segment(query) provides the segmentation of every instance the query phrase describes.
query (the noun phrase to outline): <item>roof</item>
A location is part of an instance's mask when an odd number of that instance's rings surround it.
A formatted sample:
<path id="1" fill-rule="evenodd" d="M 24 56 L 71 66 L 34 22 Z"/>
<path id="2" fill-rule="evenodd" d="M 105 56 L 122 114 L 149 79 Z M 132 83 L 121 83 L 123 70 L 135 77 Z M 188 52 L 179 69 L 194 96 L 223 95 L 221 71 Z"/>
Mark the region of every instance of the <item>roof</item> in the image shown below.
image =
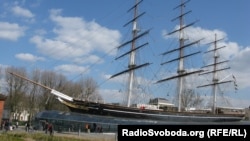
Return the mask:
<path id="1" fill-rule="evenodd" d="M 151 99 L 152 101 L 165 102 L 169 102 L 169 100 L 165 98 L 153 98 L 155 99 Z"/>
<path id="2" fill-rule="evenodd" d="M 8 96 L 6 96 L 2 94 L 0 94 L 0 101 L 5 101 L 7 97 Z"/>
<path id="3" fill-rule="evenodd" d="M 149 103 L 154 104 L 165 105 L 171 106 L 175 105 L 171 103 L 168 99 L 162 98 L 153 98 L 155 99 L 150 99 L 150 102 Z"/>

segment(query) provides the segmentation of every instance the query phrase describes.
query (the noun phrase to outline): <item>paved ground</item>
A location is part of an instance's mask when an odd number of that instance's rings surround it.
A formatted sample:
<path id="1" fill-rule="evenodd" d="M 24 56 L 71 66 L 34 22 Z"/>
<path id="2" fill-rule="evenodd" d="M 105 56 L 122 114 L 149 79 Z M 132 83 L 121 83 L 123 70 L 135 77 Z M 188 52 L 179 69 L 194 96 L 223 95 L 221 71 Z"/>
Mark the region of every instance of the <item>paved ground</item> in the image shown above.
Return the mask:
<path id="1" fill-rule="evenodd" d="M 69 136 L 74 137 L 87 139 L 95 141 L 116 141 L 117 139 L 116 140 L 116 135 L 113 133 L 79 133 L 81 134 L 75 133 L 55 133 L 55 135 L 62 136 Z"/>
<path id="2" fill-rule="evenodd" d="M 91 133 L 79 132 L 81 133 L 77 132 L 65 132 L 59 133 L 55 131 L 53 135 L 56 136 L 61 136 L 70 137 L 86 139 L 92 141 L 117 141 L 117 137 L 115 133 Z M 26 132 L 25 127 L 20 127 L 11 131 L 7 131 L 10 132 Z M 44 131 L 31 131 L 26 133 L 30 133 L 31 134 L 36 132 L 37 133 L 42 133 L 46 134 L 45 133 Z M 49 137 L 49 134 L 48 135 Z"/>

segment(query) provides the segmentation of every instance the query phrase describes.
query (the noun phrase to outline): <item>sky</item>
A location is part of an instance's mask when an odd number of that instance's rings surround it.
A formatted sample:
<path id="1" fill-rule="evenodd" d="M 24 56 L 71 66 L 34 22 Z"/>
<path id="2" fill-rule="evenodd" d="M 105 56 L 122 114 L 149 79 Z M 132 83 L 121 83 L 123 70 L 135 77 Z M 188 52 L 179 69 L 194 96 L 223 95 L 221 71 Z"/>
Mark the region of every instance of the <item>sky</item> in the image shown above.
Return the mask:
<path id="1" fill-rule="evenodd" d="M 121 67 L 127 67 L 127 63 L 123 62 L 128 58 L 123 58 L 119 64 L 115 64 L 114 58 L 122 54 L 117 49 L 118 45 L 132 38 L 130 26 L 122 26 L 132 19 L 132 12 L 126 12 L 132 7 L 135 2 L 134 0 L 52 0 L 0 0 L 0 46 L 1 50 L 0 61 L 0 66 L 5 67 L 11 66 L 18 67 L 24 67 L 28 70 L 38 69 L 55 71 L 63 74 L 73 81 L 79 77 L 86 76 L 91 76 L 99 83 L 101 96 L 111 96 L 105 101 L 113 101 L 120 100 L 122 96 L 120 94 L 123 80 L 116 78 L 110 82 L 112 84 L 107 83 L 109 77 L 115 73 L 121 71 Z M 250 75 L 250 67 L 249 63 L 250 57 L 250 17 L 246 14 L 250 13 L 250 0 L 231 1 L 225 0 L 191 0 L 187 5 L 185 11 L 192 11 L 185 16 L 184 22 L 187 24 L 191 22 L 197 21 L 194 25 L 188 28 L 185 34 L 190 41 L 194 41 L 198 39 L 204 38 L 200 44 L 194 49 L 201 49 L 203 53 L 213 46 L 205 44 L 214 40 L 216 33 L 218 39 L 223 39 L 217 46 L 226 46 L 220 53 L 220 57 L 226 60 L 230 60 L 230 69 L 225 76 L 225 80 L 231 79 L 234 75 L 237 81 L 238 88 L 237 92 L 229 84 L 220 88 L 225 90 L 228 95 L 224 95 L 236 106 L 241 107 L 248 107 L 250 104 L 250 85 L 249 81 Z M 141 76 L 138 83 L 151 84 L 150 80 L 156 81 L 170 74 L 170 69 L 167 75 L 164 76 L 162 67 L 160 64 L 164 57 L 161 57 L 161 53 L 177 46 L 176 39 L 177 35 L 166 36 L 166 34 L 174 30 L 178 25 L 177 21 L 170 21 L 179 15 L 179 10 L 174 8 L 179 5 L 179 1 L 154 0 L 145 0 L 140 4 L 139 13 L 146 12 L 143 16 L 139 18 L 138 25 L 141 31 L 150 29 L 150 33 L 147 37 L 142 39 L 141 43 L 148 42 L 149 44 L 144 51 L 140 51 L 140 61 L 150 61 L 150 74 Z M 153 89 L 150 94 L 160 93 L 171 94 L 173 89 L 171 85 L 165 84 L 166 88 L 158 86 Z M 192 69 L 196 69 L 203 64 L 209 64 L 208 54 L 201 57 L 206 61 L 194 57 L 194 59 L 189 61 L 195 64 Z M 171 64 L 166 68 L 173 68 L 175 64 Z M 199 80 L 195 83 L 202 83 L 206 81 Z M 167 59 L 173 58 L 170 54 Z"/>

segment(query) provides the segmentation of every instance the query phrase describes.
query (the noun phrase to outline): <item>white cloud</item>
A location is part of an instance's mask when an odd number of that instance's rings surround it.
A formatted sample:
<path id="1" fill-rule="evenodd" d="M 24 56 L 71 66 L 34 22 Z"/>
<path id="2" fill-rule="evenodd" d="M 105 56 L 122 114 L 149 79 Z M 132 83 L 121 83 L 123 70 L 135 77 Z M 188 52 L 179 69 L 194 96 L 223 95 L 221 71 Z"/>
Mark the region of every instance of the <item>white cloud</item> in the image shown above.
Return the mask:
<path id="1" fill-rule="evenodd" d="M 129 77 L 128 73 L 124 73 L 126 74 L 115 76 L 117 77 L 111 78 L 109 78 L 113 75 L 105 74 L 107 75 L 102 75 L 101 77 L 106 80 L 110 79 L 109 81 L 113 83 L 119 84 L 123 84 L 127 83 Z M 149 80 L 145 77 L 139 76 L 137 76 L 135 82 L 136 80 L 136 84 L 135 85 L 146 87 L 151 86 L 153 82 Z"/>
<path id="2" fill-rule="evenodd" d="M 1 22 L 0 23 L 0 39 L 4 39 L 14 41 L 18 40 L 19 37 L 20 39 L 20 37 L 24 36 L 25 27 L 19 26 L 19 25 L 15 23 Z"/>
<path id="3" fill-rule="evenodd" d="M 202 43 L 208 43 L 215 40 L 215 34 L 217 37 L 216 36 L 217 41 L 219 39 L 223 39 L 223 37 L 226 41 L 227 37 L 227 34 L 225 32 L 218 30 L 217 29 L 213 30 L 204 29 L 200 27 L 189 27 L 191 28 L 187 28 L 187 30 L 185 34 L 186 34 L 187 38 L 191 40 L 192 41 L 198 40 L 199 39 L 204 38 L 204 40 L 202 40 Z"/>
<path id="4" fill-rule="evenodd" d="M 89 56 L 85 56 L 87 57 L 83 56 L 85 57 L 75 58 L 73 62 L 79 64 L 89 63 L 93 64 L 102 63 L 103 61 L 104 60 L 99 57 L 95 55 L 91 55 Z"/>
<path id="5" fill-rule="evenodd" d="M 121 75 L 118 76 L 111 79 L 109 78 L 113 75 L 105 74 L 107 75 L 102 75 L 102 79 L 103 78 L 106 80 L 110 79 L 111 82 L 116 83 L 124 83 L 124 82 L 128 77 L 128 75 L 127 74 Z"/>
<path id="6" fill-rule="evenodd" d="M 237 55 L 239 52 L 241 47 L 235 42 L 229 42 L 223 41 L 218 43 L 218 47 L 222 47 L 225 46 L 225 48 L 221 49 L 220 54 L 223 58 L 228 59 L 230 59 Z"/>
<path id="7" fill-rule="evenodd" d="M 248 108 L 249 106 L 249 100 L 247 99 L 236 99 L 231 97 L 227 95 L 217 95 L 217 106 L 220 107 L 230 107 L 234 108 L 232 107 L 239 108 Z M 213 99 L 213 97 L 212 96 L 206 95 L 207 96 L 202 96 L 202 99 L 204 99 L 204 102 L 205 100 L 208 107 L 210 105 L 211 107 L 211 103 Z"/>
<path id="8" fill-rule="evenodd" d="M 12 11 L 15 15 L 27 18 L 34 18 L 34 14 L 31 13 L 33 12 L 31 12 L 27 9 L 23 8 L 19 6 L 15 6 L 11 9 Z"/>
<path id="9" fill-rule="evenodd" d="M 15 56 L 15 57 L 21 60 L 27 61 L 30 62 L 42 61 L 46 60 L 42 57 L 38 57 L 28 53 L 21 53 L 16 55 Z"/>
<path id="10" fill-rule="evenodd" d="M 115 48 L 119 44 L 120 34 L 117 30 L 107 29 L 109 28 L 104 27 L 93 21 L 92 22 L 88 22 L 83 19 L 79 17 L 64 17 L 60 15 L 61 10 L 51 10 L 50 19 L 54 22 L 56 26 L 53 30 L 56 36 L 50 39 L 42 36 L 34 36 L 31 40 L 32 43 L 35 43 L 40 52 L 54 58 L 61 60 L 72 60 L 76 62 L 77 58 L 82 58 L 82 60 L 90 61 L 91 64 L 93 60 L 99 59 L 95 57 L 91 54 L 99 52 L 104 53 L 109 53 L 109 51 Z M 92 59 L 88 59 L 91 55 Z"/>
<path id="11" fill-rule="evenodd" d="M 39 35 L 44 35 L 48 32 L 44 29 L 38 29 L 34 31 L 36 32 L 35 33 Z"/>
<path id="12" fill-rule="evenodd" d="M 236 76 L 239 87 L 240 88 L 246 88 L 246 87 L 250 88 L 249 80 L 250 76 L 250 67 L 249 63 L 250 57 L 250 47 L 247 47 L 242 49 L 236 54 L 235 55 L 230 64 L 232 66 L 233 74 Z"/>
<path id="13" fill-rule="evenodd" d="M 82 72 L 88 73 L 89 69 L 88 71 L 88 67 L 84 67 L 70 64 L 66 64 L 64 65 L 60 65 L 55 67 L 55 71 L 62 72 L 60 73 L 67 74 L 79 74 L 84 73 Z"/>
<path id="14" fill-rule="evenodd" d="M 120 90 L 104 89 L 100 89 L 100 94 L 104 100 L 105 103 L 114 103 L 123 102 L 124 98 L 124 92 L 123 94 Z"/>
<path id="15" fill-rule="evenodd" d="M 185 39 L 187 39 L 191 41 L 189 42 L 195 41 L 200 39 L 204 39 L 200 42 L 203 43 L 207 43 L 211 42 L 215 40 L 215 35 L 216 33 L 217 39 L 223 39 L 223 37 L 226 41 L 227 37 L 227 34 L 224 32 L 216 29 L 214 30 L 204 29 L 200 27 L 187 27 L 184 33 Z M 178 32 L 175 33 L 167 36 L 165 36 L 169 33 L 165 30 L 163 30 L 162 34 L 166 39 L 171 38 L 179 38 Z M 179 27 L 180 26 L 176 26 L 174 30 L 177 30 Z"/>
<path id="16" fill-rule="evenodd" d="M 37 36 L 39 35 L 32 37 L 30 41 L 33 43 L 35 43 L 40 52 L 50 57 L 61 60 L 70 59 L 74 58 L 75 57 L 79 57 L 82 55 L 84 55 L 84 50 L 78 47 L 74 46 L 71 45 L 66 42 L 65 42 L 61 40 L 46 39 L 41 36 Z"/>
<path id="17" fill-rule="evenodd" d="M 217 36 L 217 40 L 220 39 L 224 39 L 220 41 L 219 41 L 217 45 L 217 47 L 221 47 L 225 46 L 224 48 L 219 50 L 220 59 L 225 60 L 230 60 L 229 67 L 230 65 L 230 73 L 232 73 L 236 78 L 240 89 L 243 88 L 250 88 L 249 77 L 250 79 L 250 67 L 249 63 L 250 57 L 250 47 L 243 47 L 241 46 L 237 43 L 229 40 L 226 33 L 220 30 L 215 29 L 215 30 L 202 29 L 201 27 L 188 27 L 186 33 L 185 31 L 185 35 L 191 42 L 203 38 L 205 39 L 201 42 L 204 43 L 210 43 L 214 41 L 215 39 L 215 33 Z M 178 38 L 178 34 L 174 34 L 170 36 L 165 36 L 167 32 L 168 31 L 163 31 L 162 34 L 166 39 L 171 38 Z M 207 50 L 210 50 L 214 48 L 213 44 L 210 45 Z M 208 57 L 204 59 L 208 61 Z M 177 25 L 175 29 L 179 28 L 178 27 Z M 212 62 L 208 62 L 206 63 L 210 63 Z"/>

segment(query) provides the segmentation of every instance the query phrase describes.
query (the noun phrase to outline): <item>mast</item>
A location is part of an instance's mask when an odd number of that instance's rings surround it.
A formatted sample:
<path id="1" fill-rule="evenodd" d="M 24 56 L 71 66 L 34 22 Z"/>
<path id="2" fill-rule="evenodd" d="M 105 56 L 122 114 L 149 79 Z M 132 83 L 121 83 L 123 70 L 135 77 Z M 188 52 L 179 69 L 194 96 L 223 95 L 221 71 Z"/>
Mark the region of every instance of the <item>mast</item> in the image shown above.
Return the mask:
<path id="1" fill-rule="evenodd" d="M 130 99 L 132 94 L 134 79 L 134 70 L 131 70 L 129 73 L 129 83 L 128 81 L 129 85 L 128 83 L 129 88 L 128 89 L 129 91 L 128 92 L 127 105 L 129 108 L 130 104 Z M 132 51 L 130 55 L 130 59 L 128 67 L 129 69 L 134 67 L 135 65 L 135 51 Z M 137 35 L 138 31 L 137 26 L 137 20 L 134 20 L 133 23 L 133 27 L 132 32 L 133 40 Z M 137 6 L 138 0 L 136 0 L 136 4 L 134 8 L 134 18 L 137 17 L 138 9 L 138 4 Z M 135 49 L 135 40 L 132 41 L 131 50 L 133 50 Z"/>
<path id="2" fill-rule="evenodd" d="M 178 69 L 177 71 L 178 75 L 182 75 L 185 72 L 183 62 L 184 64 L 184 57 L 183 59 L 184 49 L 182 47 L 184 44 L 184 31 L 182 30 L 180 30 L 179 39 L 179 49 L 180 47 L 179 54 L 180 59 L 179 62 Z M 183 89 L 183 77 L 178 77 L 178 101 L 179 99 L 178 106 L 178 111 L 181 111 L 181 96 Z M 180 29 L 184 28 L 183 27 L 183 16 L 182 16 L 179 18 L 180 22 Z M 181 11 L 180 15 L 183 15 L 184 5 L 185 4 L 181 5 Z"/>
<path id="3" fill-rule="evenodd" d="M 215 114 L 216 114 L 217 100 L 217 93 L 218 85 L 220 84 L 232 82 L 231 80 L 229 81 L 223 81 L 223 79 L 219 81 L 218 74 L 217 72 L 222 71 L 228 69 L 230 69 L 230 67 L 228 67 L 220 69 L 218 67 L 219 64 L 222 64 L 228 62 L 228 60 L 219 62 L 219 57 L 218 50 L 223 48 L 226 46 L 218 47 L 217 46 L 217 42 L 223 39 L 217 39 L 217 35 L 215 33 L 215 40 L 208 44 L 214 44 L 214 49 L 206 52 L 204 53 L 208 53 L 212 52 L 214 60 L 213 59 L 213 64 L 210 64 L 206 66 L 201 67 L 204 68 L 213 66 L 213 71 L 205 72 L 198 75 L 202 75 L 212 73 L 213 75 L 212 83 L 210 84 L 199 86 L 197 87 L 199 88 L 203 87 L 212 86 L 213 98 L 212 113 Z"/>
<path id="4" fill-rule="evenodd" d="M 214 67 L 213 72 L 214 70 L 213 77 L 213 83 L 218 83 L 218 79 L 217 70 L 216 72 L 217 68 L 217 64 L 216 64 L 218 61 L 218 56 L 219 58 L 217 51 L 216 52 L 217 48 L 217 37 L 215 33 L 215 38 L 214 47 L 215 51 L 214 52 L 214 65 L 215 63 Z M 212 110 L 214 114 L 215 112 L 215 108 L 217 104 L 217 97 L 216 99 L 217 93 L 217 85 L 213 85 L 213 104 L 212 108 L 213 106 Z"/>
<path id="5" fill-rule="evenodd" d="M 146 63 L 139 65 L 136 64 L 136 51 L 141 48 L 147 45 L 149 43 L 145 43 L 137 47 L 137 45 L 136 43 L 138 39 L 149 33 L 149 30 L 146 31 L 140 34 L 139 35 L 140 30 L 138 28 L 137 21 L 141 16 L 145 14 L 145 12 L 138 14 L 138 8 L 139 4 L 144 0 L 135 0 L 135 5 L 131 7 L 128 11 L 129 12 L 133 10 L 133 19 L 131 20 L 123 26 L 126 26 L 130 24 L 132 24 L 132 38 L 131 40 L 124 43 L 117 47 L 119 49 L 129 44 L 131 44 L 130 50 L 127 52 L 116 58 L 116 60 L 128 55 L 129 55 L 128 69 L 124 71 L 118 73 L 110 77 L 111 78 L 113 78 L 122 74 L 127 73 L 128 73 L 128 84 L 127 103 L 127 107 L 131 106 L 130 105 L 130 102 L 134 87 L 135 71 L 135 70 L 146 66 L 150 64 L 148 63 Z"/>
<path id="6" fill-rule="evenodd" d="M 178 61 L 178 64 L 177 75 L 157 81 L 156 83 L 160 83 L 165 81 L 177 78 L 178 100 L 178 110 L 180 113 L 182 106 L 182 101 L 181 103 L 182 97 L 182 95 L 184 87 L 184 83 L 183 81 L 185 76 L 187 76 L 195 73 L 199 73 L 202 71 L 200 70 L 191 72 L 187 72 L 184 67 L 184 59 L 186 58 L 194 55 L 200 53 L 200 51 L 185 55 L 184 52 L 184 50 L 188 47 L 197 43 L 200 42 L 201 39 L 188 44 L 184 44 L 187 39 L 185 39 L 184 34 L 184 29 L 195 24 L 195 22 L 191 23 L 187 25 L 184 25 L 184 16 L 190 13 L 191 13 L 191 11 L 185 12 L 184 11 L 185 6 L 190 0 L 183 2 L 183 0 L 180 2 L 182 3 L 173 9 L 181 8 L 180 9 L 180 15 L 172 20 L 173 21 L 179 19 L 179 29 L 176 30 L 169 33 L 167 34 L 170 35 L 174 33 L 179 32 L 179 47 L 176 49 L 175 49 L 162 53 L 162 55 L 166 55 L 177 51 L 180 52 L 177 54 L 179 54 L 178 58 L 162 63 L 160 64 L 163 65 L 176 61 Z"/>

